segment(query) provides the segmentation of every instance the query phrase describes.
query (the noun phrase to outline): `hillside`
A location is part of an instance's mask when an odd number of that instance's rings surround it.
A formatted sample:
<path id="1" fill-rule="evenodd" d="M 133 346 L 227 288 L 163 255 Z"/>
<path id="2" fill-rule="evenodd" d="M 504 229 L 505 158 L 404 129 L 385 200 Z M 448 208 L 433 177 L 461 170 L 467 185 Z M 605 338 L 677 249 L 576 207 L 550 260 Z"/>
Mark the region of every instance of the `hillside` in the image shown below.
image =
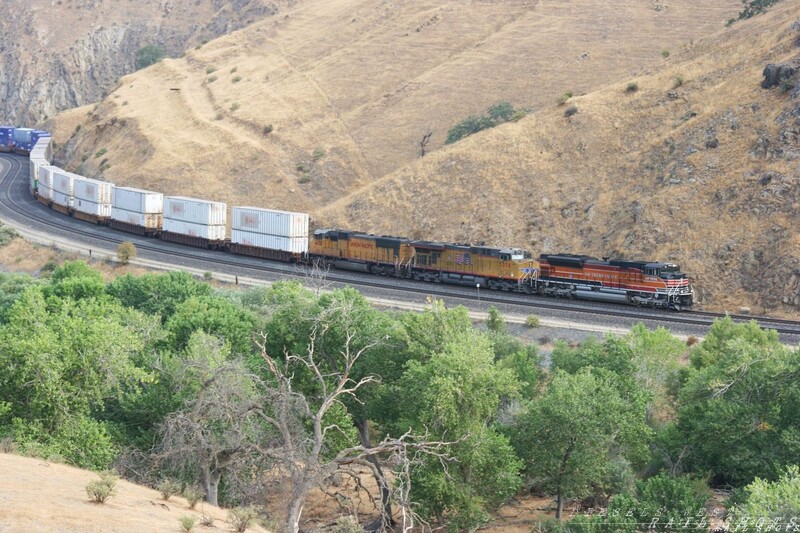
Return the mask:
<path id="1" fill-rule="evenodd" d="M 168 56 L 180 56 L 186 48 L 215 38 L 280 10 L 280 3 L 263 0 L 145 0 L 134 2 L 119 2 L 107 0 L 3 0 L 0 33 L 3 37 L 0 47 L 0 115 L 3 123 L 30 125 L 64 110 L 100 100 L 120 77 L 135 70 L 136 53 L 140 48 L 150 45 L 160 45 Z"/>
<path id="2" fill-rule="evenodd" d="M 96 473 L 39 459 L 0 453 L 0 532 L 9 533 L 40 531 L 120 533 L 155 531 L 182 531 L 178 521 L 181 516 L 191 515 L 197 518 L 197 529 L 204 529 L 199 524 L 203 513 L 214 518 L 214 527 L 220 530 L 231 530 L 226 522 L 227 511 L 216 507 L 198 504 L 196 510 L 190 510 L 185 499 L 175 496 L 165 502 L 158 491 L 121 480 L 116 483 L 116 493 L 103 505 L 90 503 L 84 487 L 90 482 L 99 479 Z M 263 533 L 267 530 L 254 525 L 247 531 Z"/>
<path id="3" fill-rule="evenodd" d="M 788 94 L 759 88 L 765 64 L 795 60 L 797 31 L 790 25 L 800 14 L 800 0 L 786 0 L 767 13 L 726 29 L 723 22 L 738 12 L 739 2 L 673 3 L 519 2 L 506 3 L 450 2 L 438 6 L 306 0 L 273 17 L 127 77 L 73 129 L 62 126 L 60 163 L 85 175 L 101 175 L 112 181 L 237 203 L 310 211 L 317 223 L 425 238 L 518 245 L 540 252 L 575 251 L 603 256 L 644 257 L 679 262 L 695 279 L 700 303 L 711 309 L 734 309 L 746 305 L 757 311 L 797 314 L 800 240 L 795 231 L 798 201 L 793 104 Z M 446 130 L 467 115 L 478 114 L 501 99 L 533 111 L 525 118 L 443 148 Z M 555 99 L 568 90 L 577 95 L 567 103 L 579 111 L 568 119 Z M 431 131 L 427 157 L 419 159 L 420 140 Z M 625 91 L 632 81 L 639 90 Z"/>
<path id="4" fill-rule="evenodd" d="M 94 112 L 60 157 L 72 168 L 86 174 L 103 173 L 109 180 L 160 187 L 167 192 L 207 193 L 224 200 L 246 199 L 259 204 L 313 210 L 416 160 L 424 134 L 432 132 L 428 151 L 442 147 L 448 128 L 467 115 L 478 113 L 501 99 L 536 111 L 549 106 L 564 91 L 588 92 L 664 60 L 661 54 L 720 28 L 738 10 L 738 0 L 654 2 L 598 2 L 594 0 L 535 2 L 374 3 L 363 0 L 302 0 L 273 16 L 186 53 L 186 57 L 167 61 L 123 79 Z M 92 157 L 102 147 L 108 149 L 103 158 Z"/>

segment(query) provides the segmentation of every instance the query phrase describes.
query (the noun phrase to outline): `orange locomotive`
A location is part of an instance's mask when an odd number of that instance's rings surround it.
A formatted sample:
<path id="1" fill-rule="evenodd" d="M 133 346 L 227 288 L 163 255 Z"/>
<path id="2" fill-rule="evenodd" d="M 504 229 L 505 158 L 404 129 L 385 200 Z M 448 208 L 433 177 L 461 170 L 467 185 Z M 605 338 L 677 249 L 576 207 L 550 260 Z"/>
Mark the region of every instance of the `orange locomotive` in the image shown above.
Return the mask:
<path id="1" fill-rule="evenodd" d="M 316 230 L 309 244 L 309 258 L 340 268 L 420 280 L 519 292 L 535 293 L 538 265 L 527 252 L 517 249 L 508 249 L 481 247 L 426 241 L 414 241 L 401 237 L 377 236 L 356 232 L 337 230 Z"/>
<path id="2" fill-rule="evenodd" d="M 681 273 L 678 265 L 668 263 L 616 260 L 602 260 L 587 256 L 567 254 L 541 254 L 540 259 L 540 275 L 537 288 L 539 293 L 553 296 L 610 301 L 679 310 L 690 309 L 693 301 L 693 290 L 686 275 Z"/>

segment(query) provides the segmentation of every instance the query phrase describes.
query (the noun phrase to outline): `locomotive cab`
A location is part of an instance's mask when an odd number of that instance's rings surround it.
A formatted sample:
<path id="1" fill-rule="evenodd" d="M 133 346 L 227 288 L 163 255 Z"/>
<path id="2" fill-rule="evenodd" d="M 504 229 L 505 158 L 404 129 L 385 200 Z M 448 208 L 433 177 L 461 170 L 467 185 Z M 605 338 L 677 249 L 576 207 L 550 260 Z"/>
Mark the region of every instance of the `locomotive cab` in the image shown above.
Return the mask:
<path id="1" fill-rule="evenodd" d="M 676 264 L 666 263 L 649 263 L 645 265 L 644 271 L 645 275 L 655 276 L 665 280 L 673 280 L 686 279 L 687 277 L 684 273 L 680 272 L 680 266 Z"/>

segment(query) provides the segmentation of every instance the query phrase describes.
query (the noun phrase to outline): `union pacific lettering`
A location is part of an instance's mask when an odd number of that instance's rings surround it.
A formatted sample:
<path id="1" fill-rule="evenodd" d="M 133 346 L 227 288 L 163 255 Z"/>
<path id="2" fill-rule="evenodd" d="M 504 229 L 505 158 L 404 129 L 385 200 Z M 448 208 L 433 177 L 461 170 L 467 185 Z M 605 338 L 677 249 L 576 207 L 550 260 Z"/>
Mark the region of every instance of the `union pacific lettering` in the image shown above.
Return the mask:
<path id="1" fill-rule="evenodd" d="M 373 241 L 369 241 L 351 240 L 349 244 L 350 247 L 367 249 L 374 249 L 375 245 Z"/>

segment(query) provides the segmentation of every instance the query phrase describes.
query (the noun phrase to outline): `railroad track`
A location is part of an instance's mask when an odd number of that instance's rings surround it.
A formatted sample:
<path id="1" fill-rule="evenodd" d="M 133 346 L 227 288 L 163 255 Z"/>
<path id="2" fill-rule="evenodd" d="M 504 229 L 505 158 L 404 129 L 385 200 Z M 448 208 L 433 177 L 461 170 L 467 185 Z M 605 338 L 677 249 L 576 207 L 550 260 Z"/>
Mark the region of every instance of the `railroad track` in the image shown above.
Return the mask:
<path id="1" fill-rule="evenodd" d="M 159 262 L 179 266 L 200 263 L 202 268 L 212 265 L 217 271 L 260 278 L 267 276 L 308 278 L 308 270 L 302 266 L 281 264 L 239 256 L 233 257 L 223 252 L 186 248 L 181 246 L 127 234 L 72 219 L 66 224 L 63 216 L 48 209 L 29 196 L 27 180 L 27 157 L 1 154 L 0 158 L 10 166 L 0 178 L 0 207 L 16 221 L 30 224 L 34 222 L 38 227 L 61 234 L 68 230 L 68 239 L 82 238 L 113 251 L 120 242 L 133 241 L 140 252 L 150 252 Z M 663 311 L 592 302 L 577 302 L 486 290 L 478 292 L 474 289 L 386 278 L 334 273 L 326 273 L 325 280 L 329 282 L 379 290 L 401 291 L 408 294 L 479 301 L 482 305 L 491 304 L 521 307 L 534 312 L 548 311 L 573 313 L 590 320 L 614 318 L 648 322 L 657 324 L 706 327 L 726 314 L 700 311 L 682 312 Z M 730 315 L 736 322 L 755 320 L 763 327 L 777 330 L 780 334 L 800 337 L 800 322 L 766 317 L 743 315 Z"/>

